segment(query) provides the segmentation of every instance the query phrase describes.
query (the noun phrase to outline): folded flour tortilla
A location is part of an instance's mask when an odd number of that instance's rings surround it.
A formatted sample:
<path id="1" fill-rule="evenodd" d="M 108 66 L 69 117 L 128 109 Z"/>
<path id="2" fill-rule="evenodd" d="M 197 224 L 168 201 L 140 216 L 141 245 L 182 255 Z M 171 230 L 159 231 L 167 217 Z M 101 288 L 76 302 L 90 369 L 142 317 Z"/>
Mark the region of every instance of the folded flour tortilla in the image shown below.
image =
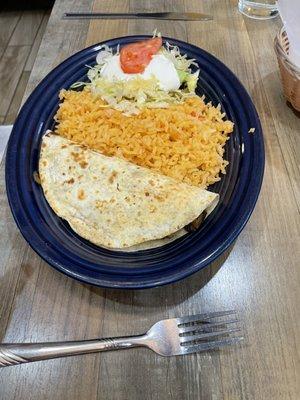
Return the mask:
<path id="1" fill-rule="evenodd" d="M 84 238 L 99 246 L 117 249 L 125 249 L 131 246 L 149 243 L 172 235 L 176 238 L 181 230 L 205 211 L 209 213 L 218 201 L 218 195 L 203 189 L 183 183 L 178 182 L 170 178 L 115 157 L 108 157 L 69 140 L 48 132 L 43 138 L 41 148 L 39 164 L 39 175 L 44 194 L 50 206 L 58 216 L 66 220 L 74 231 Z"/>

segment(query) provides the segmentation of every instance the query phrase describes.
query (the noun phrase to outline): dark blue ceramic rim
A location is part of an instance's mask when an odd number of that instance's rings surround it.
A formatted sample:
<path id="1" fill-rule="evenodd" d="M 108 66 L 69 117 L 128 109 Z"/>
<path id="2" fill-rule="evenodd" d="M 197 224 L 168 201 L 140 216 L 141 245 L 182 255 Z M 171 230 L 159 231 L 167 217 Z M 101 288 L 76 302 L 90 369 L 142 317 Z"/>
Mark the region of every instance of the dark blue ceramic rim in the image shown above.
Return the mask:
<path id="1" fill-rule="evenodd" d="M 247 92 L 233 73 L 222 63 L 212 55 L 197 47 L 178 40 L 166 38 L 169 43 L 179 46 L 181 52 L 197 60 L 201 71 L 198 89 L 198 94 L 203 94 L 216 105 L 220 103 L 224 112 L 235 124 L 235 129 L 226 145 L 226 159 L 230 160 L 225 177 L 209 189 L 220 193 L 220 203 L 213 213 L 206 219 L 201 229 L 160 248 L 132 253 L 110 251 L 93 245 L 76 235 L 64 221 L 57 217 L 47 204 L 40 186 L 33 180 L 33 173 L 37 170 L 39 151 L 42 136 L 46 130 L 54 126 L 53 118 L 58 106 L 58 93 L 61 88 L 69 88 L 73 82 L 84 79 L 89 65 L 93 65 L 100 44 L 89 47 L 73 55 L 49 73 L 33 92 L 22 108 L 14 125 L 8 145 L 6 160 L 6 186 L 9 203 L 15 220 L 22 234 L 29 244 L 45 261 L 58 270 L 75 279 L 97 286 L 112 288 L 143 289 L 175 282 L 192 274 L 208 265 L 224 252 L 237 237 L 247 222 L 253 210 L 259 194 L 262 182 L 264 169 L 264 147 L 261 126 L 256 110 Z M 102 42 L 112 47 L 144 39 L 149 36 L 129 36 Z M 249 128 L 255 128 L 255 134 L 248 134 Z"/>

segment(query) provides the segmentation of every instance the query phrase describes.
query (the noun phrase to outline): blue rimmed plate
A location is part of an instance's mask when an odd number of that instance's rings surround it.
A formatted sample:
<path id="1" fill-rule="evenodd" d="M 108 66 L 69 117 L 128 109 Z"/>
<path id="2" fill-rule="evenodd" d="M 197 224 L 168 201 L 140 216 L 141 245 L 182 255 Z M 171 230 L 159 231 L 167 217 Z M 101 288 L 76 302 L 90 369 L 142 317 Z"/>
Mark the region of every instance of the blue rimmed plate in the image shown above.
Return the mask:
<path id="1" fill-rule="evenodd" d="M 195 272 L 208 265 L 227 249 L 244 227 L 254 208 L 261 186 L 264 168 L 264 147 L 260 122 L 254 106 L 247 92 L 232 72 L 216 58 L 198 47 L 166 37 L 168 42 L 179 47 L 181 52 L 196 60 L 200 68 L 200 77 L 197 90 L 199 95 L 203 95 L 215 105 L 220 103 L 227 117 L 235 123 L 234 131 L 226 145 L 225 157 L 229 162 L 226 175 L 209 190 L 220 193 L 220 201 L 218 206 L 197 232 L 191 233 L 169 244 L 159 248 L 131 253 L 110 251 L 93 245 L 75 234 L 66 222 L 56 216 L 45 200 L 41 187 L 34 181 L 34 172 L 38 170 L 39 149 L 42 136 L 47 129 L 52 129 L 54 125 L 53 119 L 59 104 L 58 93 L 63 88 L 69 88 L 72 83 L 86 79 L 87 65 L 94 65 L 99 45 L 92 46 L 81 51 L 69 58 L 49 73 L 33 92 L 22 108 L 16 121 L 8 145 L 6 160 L 6 184 L 9 203 L 16 222 L 23 236 L 34 250 L 49 264 L 60 271 L 74 278 L 94 285 L 115 288 L 147 288 L 177 281 Z M 149 36 L 131 36 L 114 39 L 104 43 L 113 47 L 144 39 Z M 255 134 L 249 134 L 249 128 L 255 128 Z"/>

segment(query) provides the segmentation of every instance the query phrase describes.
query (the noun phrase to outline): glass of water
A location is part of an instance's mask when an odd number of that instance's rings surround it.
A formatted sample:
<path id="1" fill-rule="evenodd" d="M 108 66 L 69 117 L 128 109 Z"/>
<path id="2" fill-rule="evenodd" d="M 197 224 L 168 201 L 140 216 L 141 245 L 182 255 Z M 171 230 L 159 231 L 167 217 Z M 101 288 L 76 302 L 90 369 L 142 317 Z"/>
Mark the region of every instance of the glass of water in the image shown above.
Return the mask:
<path id="1" fill-rule="evenodd" d="M 277 0 L 239 0 L 238 5 L 239 11 L 245 15 L 251 18 L 258 19 L 268 19 L 276 17 L 278 15 Z"/>

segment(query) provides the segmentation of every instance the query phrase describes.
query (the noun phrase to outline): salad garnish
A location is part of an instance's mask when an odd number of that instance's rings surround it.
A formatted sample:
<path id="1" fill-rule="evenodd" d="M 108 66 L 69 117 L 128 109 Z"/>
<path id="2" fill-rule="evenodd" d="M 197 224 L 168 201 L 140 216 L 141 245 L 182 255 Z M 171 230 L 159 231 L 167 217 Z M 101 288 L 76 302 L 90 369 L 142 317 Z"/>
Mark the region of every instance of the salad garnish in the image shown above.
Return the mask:
<path id="1" fill-rule="evenodd" d="M 142 108 L 165 108 L 174 103 L 181 103 L 187 98 L 194 95 L 199 75 L 199 68 L 194 59 L 189 59 L 186 54 L 181 54 L 179 48 L 167 42 L 163 45 L 161 35 L 155 32 L 153 38 L 126 45 L 120 50 L 118 46 L 116 51 L 106 45 L 101 47 L 96 59 L 96 65 L 89 67 L 87 75 L 89 82 L 77 82 L 72 85 L 71 90 L 84 86 L 85 90 L 89 90 L 94 94 L 101 97 L 109 106 L 122 112 L 127 115 L 138 114 Z"/>

